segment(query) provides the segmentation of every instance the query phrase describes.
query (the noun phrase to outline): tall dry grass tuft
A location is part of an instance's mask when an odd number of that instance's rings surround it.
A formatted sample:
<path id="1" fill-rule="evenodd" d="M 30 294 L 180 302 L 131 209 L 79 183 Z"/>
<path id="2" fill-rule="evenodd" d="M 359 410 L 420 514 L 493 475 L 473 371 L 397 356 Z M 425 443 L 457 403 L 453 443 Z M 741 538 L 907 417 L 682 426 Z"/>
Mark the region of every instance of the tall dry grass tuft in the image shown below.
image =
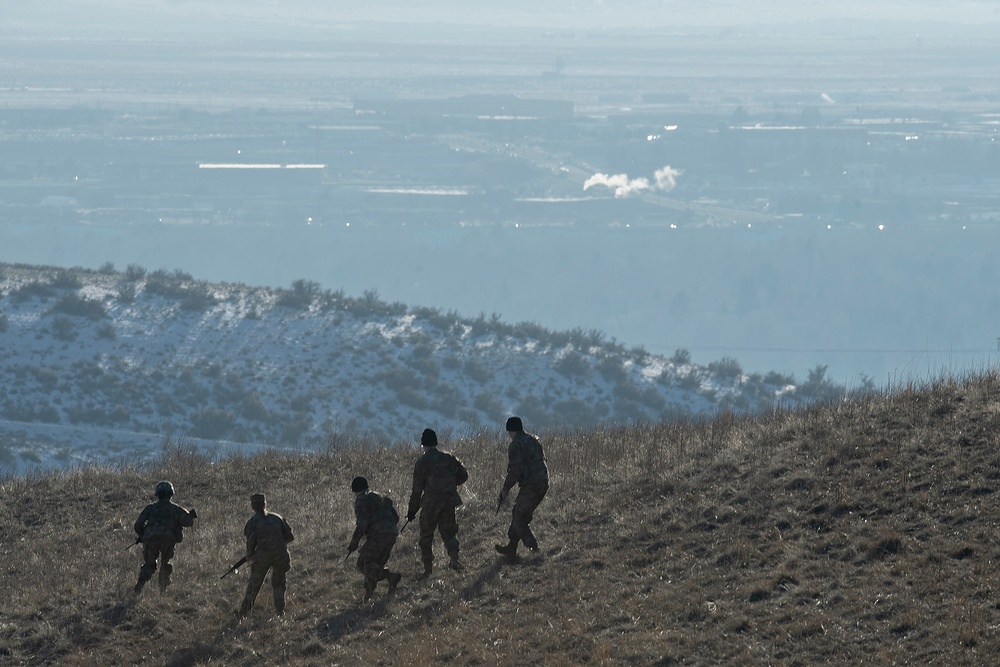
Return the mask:
<path id="1" fill-rule="evenodd" d="M 442 568 L 422 582 L 416 525 L 402 533 L 390 564 L 405 577 L 395 596 L 360 605 L 361 577 L 343 557 L 354 524 L 350 480 L 357 474 L 405 508 L 417 445 L 385 444 L 372 437 L 332 441 L 321 453 L 236 452 L 214 461 L 181 442 L 165 442 L 161 458 L 147 467 L 122 464 L 0 480 L 0 664 L 29 664 L 551 665 L 716 664 L 988 664 L 1000 647 L 1000 576 L 995 565 L 1000 558 L 1000 373 L 990 372 L 861 395 L 803 410 L 651 424 L 618 424 L 541 434 L 551 473 L 551 490 L 533 522 L 543 550 L 513 567 L 499 562 L 491 546 L 505 536 L 510 506 L 496 512 L 496 494 L 504 476 L 507 439 L 501 430 L 439 435 L 441 447 L 455 452 L 471 471 L 459 517 L 464 573 Z M 238 623 L 232 614 L 242 597 L 246 571 L 218 579 L 243 552 L 242 528 L 250 513 L 248 496 L 259 490 L 295 529 L 286 616 L 274 616 L 267 583 L 250 618 Z M 200 518 L 177 549 L 172 586 L 162 595 L 153 585 L 137 597 L 130 592 L 140 565 L 131 526 L 159 479 L 171 479 L 180 505 L 198 508 Z M 438 564 L 447 562 L 437 541 Z"/>

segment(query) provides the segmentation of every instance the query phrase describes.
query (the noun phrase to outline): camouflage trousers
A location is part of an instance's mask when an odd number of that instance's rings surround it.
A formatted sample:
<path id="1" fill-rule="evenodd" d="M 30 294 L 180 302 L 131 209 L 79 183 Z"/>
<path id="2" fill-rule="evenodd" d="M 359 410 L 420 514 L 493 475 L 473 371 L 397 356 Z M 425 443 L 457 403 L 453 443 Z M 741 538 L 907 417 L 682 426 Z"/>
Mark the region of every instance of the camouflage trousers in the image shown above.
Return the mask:
<path id="1" fill-rule="evenodd" d="M 282 614 L 285 606 L 286 574 L 290 569 L 290 558 L 287 552 L 274 555 L 267 555 L 257 554 L 252 563 L 245 596 L 240 609 L 241 615 L 247 615 L 252 608 L 269 570 L 271 571 L 271 584 L 274 602 L 274 607 L 277 614 Z"/>
<path id="2" fill-rule="evenodd" d="M 140 569 L 139 576 L 139 582 L 144 583 L 150 580 L 157 569 L 157 561 L 159 560 L 160 566 L 159 583 L 161 588 L 166 588 L 170 581 L 170 575 L 172 571 L 172 565 L 168 562 L 174 555 L 175 541 L 171 539 L 157 538 L 148 538 L 143 543 L 143 564 Z"/>
<path id="3" fill-rule="evenodd" d="M 456 518 L 456 510 L 455 503 L 452 498 L 439 502 L 427 502 L 426 497 L 420 511 L 419 526 L 420 531 L 418 542 L 424 564 L 429 566 L 433 561 L 433 550 L 432 546 L 435 531 L 438 531 L 449 556 L 453 559 L 457 558 L 459 553 L 459 543 L 457 536 L 459 529 Z"/>
<path id="4" fill-rule="evenodd" d="M 364 576 L 364 581 L 366 592 L 373 591 L 378 581 L 386 579 L 390 573 L 386 566 L 397 538 L 396 533 L 375 533 L 367 536 L 360 548 L 356 567 Z"/>
<path id="5" fill-rule="evenodd" d="M 538 545 L 537 540 L 529 527 L 535 510 L 542 501 L 548 490 L 548 479 L 537 482 L 529 482 L 521 485 L 512 510 L 512 520 L 507 532 L 509 540 L 515 545 L 519 539 L 529 549 L 537 549 Z"/>

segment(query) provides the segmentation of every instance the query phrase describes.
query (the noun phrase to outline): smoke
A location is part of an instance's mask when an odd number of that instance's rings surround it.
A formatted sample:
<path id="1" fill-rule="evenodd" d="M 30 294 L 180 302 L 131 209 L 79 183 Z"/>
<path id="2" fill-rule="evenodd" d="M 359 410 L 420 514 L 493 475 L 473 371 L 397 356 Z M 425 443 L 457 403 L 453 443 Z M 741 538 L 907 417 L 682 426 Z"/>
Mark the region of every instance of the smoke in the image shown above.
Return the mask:
<path id="1" fill-rule="evenodd" d="M 612 175 L 597 173 L 585 181 L 583 188 L 585 190 L 598 185 L 613 189 L 615 198 L 624 198 L 645 191 L 661 191 L 668 192 L 676 187 L 676 179 L 682 172 L 667 165 L 656 171 L 652 182 L 646 178 L 640 178 L 630 179 L 627 174 L 620 174 Z"/>

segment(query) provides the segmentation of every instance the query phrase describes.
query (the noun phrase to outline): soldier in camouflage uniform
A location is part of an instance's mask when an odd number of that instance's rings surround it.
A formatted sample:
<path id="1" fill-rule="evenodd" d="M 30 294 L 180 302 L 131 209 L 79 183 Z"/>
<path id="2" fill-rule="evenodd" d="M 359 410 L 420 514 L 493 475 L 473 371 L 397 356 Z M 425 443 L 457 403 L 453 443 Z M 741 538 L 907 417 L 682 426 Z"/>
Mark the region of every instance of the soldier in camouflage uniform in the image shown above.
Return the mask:
<path id="1" fill-rule="evenodd" d="M 138 595 L 157 569 L 157 559 L 160 561 L 159 585 L 162 592 L 169 585 L 172 566 L 169 562 L 174 555 L 175 545 L 183 540 L 182 527 L 191 527 L 197 515 L 195 510 L 187 510 L 171 501 L 174 491 L 173 485 L 168 481 L 160 481 L 155 488 L 155 495 L 159 500 L 144 507 L 134 525 L 138 540 L 143 543 L 143 563 L 134 591 Z"/>
<path id="2" fill-rule="evenodd" d="M 283 615 L 285 606 L 286 574 L 290 568 L 290 556 L 286 545 L 295 539 L 289 525 L 281 515 L 269 511 L 264 494 L 255 494 L 250 497 L 251 507 L 255 513 L 246 523 L 244 531 L 246 539 L 246 559 L 251 568 L 246 591 L 241 607 L 235 614 L 239 619 L 248 616 L 269 570 L 271 571 L 271 584 L 276 615 Z"/>
<path id="3" fill-rule="evenodd" d="M 430 429 L 424 429 L 421 438 L 423 453 L 414 465 L 412 489 L 408 505 L 407 520 L 412 521 L 420 510 L 420 530 L 419 541 L 424 569 L 423 576 L 429 576 L 433 570 L 433 553 L 432 546 L 435 529 L 439 532 L 450 558 L 450 567 L 455 570 L 463 570 L 459 557 L 458 525 L 456 518 L 456 507 L 463 503 L 457 488 L 468 480 L 468 473 L 460 460 L 450 453 L 438 449 L 437 433 Z"/>
<path id="4" fill-rule="evenodd" d="M 534 512 L 548 491 L 548 473 L 541 444 L 536 437 L 524 431 L 521 419 L 517 417 L 510 417 L 506 423 L 506 431 L 511 440 L 508 449 L 508 466 L 505 480 L 499 494 L 498 507 L 503 504 L 513 486 L 517 484 L 519 489 L 512 512 L 512 520 L 507 532 L 509 540 L 507 545 L 495 544 L 496 551 L 505 557 L 510 564 L 518 561 L 517 546 L 520 541 L 533 552 L 538 551 L 538 543 L 530 528 L 530 524 Z"/>
<path id="5" fill-rule="evenodd" d="M 398 514 L 389 498 L 369 490 L 368 481 L 363 477 L 355 477 L 350 488 L 355 494 L 355 505 L 356 527 L 348 548 L 348 555 L 359 549 L 360 538 L 365 537 L 365 543 L 361 545 L 356 567 L 364 576 L 364 601 L 370 600 L 379 581 L 388 579 L 388 592 L 393 594 L 402 577 L 400 573 L 391 572 L 386 566 L 398 535 Z"/>

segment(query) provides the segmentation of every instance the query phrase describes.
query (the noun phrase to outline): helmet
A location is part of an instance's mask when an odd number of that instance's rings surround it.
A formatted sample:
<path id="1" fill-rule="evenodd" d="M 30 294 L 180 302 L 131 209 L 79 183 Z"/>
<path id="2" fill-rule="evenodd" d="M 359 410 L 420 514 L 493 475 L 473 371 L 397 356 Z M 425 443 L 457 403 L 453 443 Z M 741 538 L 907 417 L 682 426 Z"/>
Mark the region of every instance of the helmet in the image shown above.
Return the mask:
<path id="1" fill-rule="evenodd" d="M 365 490 L 369 488 L 367 480 L 363 477 L 358 476 L 354 478 L 352 482 L 351 487 L 352 492 L 358 493 Z"/>
<path id="2" fill-rule="evenodd" d="M 174 488 L 170 481 L 164 481 L 157 482 L 155 489 L 155 494 L 158 498 L 163 499 L 172 497 L 174 494 Z"/>

